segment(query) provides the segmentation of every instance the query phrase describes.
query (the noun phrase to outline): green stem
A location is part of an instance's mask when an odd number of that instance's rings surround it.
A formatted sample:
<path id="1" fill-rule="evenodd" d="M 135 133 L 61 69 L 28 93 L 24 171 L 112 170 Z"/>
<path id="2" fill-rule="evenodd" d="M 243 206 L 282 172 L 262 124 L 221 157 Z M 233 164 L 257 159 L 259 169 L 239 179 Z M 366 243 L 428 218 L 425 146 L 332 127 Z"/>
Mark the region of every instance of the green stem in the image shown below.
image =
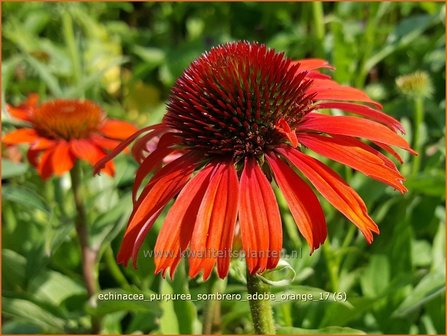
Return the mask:
<path id="1" fill-rule="evenodd" d="M 323 5 L 321 1 L 316 1 L 311 3 L 312 7 L 313 20 L 315 36 L 318 42 L 318 51 L 317 49 L 318 56 L 323 57 L 324 55 L 324 50 L 323 43 L 325 34 L 324 19 Z"/>
<path id="2" fill-rule="evenodd" d="M 71 16 L 67 9 L 62 13 L 62 19 L 63 31 L 65 42 L 67 46 L 72 65 L 72 74 L 75 84 L 79 84 L 81 76 L 81 69 L 80 58 L 77 46 L 76 45 L 76 41 L 74 33 L 73 25 L 73 21 Z"/>
<path id="3" fill-rule="evenodd" d="M 130 288 L 130 286 L 126 278 L 122 272 L 121 271 L 120 267 L 116 263 L 113 251 L 110 245 L 105 249 L 104 255 L 105 261 L 108 269 L 110 273 L 120 286 L 125 289 Z"/>
<path id="4" fill-rule="evenodd" d="M 414 101 L 415 107 L 414 127 L 413 140 L 413 147 L 418 154 L 418 155 L 414 157 L 413 162 L 412 169 L 412 173 L 414 176 L 418 174 L 420 167 L 422 154 L 421 131 L 421 127 L 424 121 L 424 116 L 423 97 L 416 97 Z"/>
<path id="5" fill-rule="evenodd" d="M 221 313 L 220 315 L 221 306 L 221 302 L 218 300 L 209 300 L 206 304 L 204 308 L 203 323 L 202 334 L 210 334 L 221 333 L 220 326 L 220 322 Z M 226 287 L 226 280 L 219 279 L 218 277 L 213 277 L 210 286 L 210 293 L 215 294 L 224 292 Z"/>
<path id="6" fill-rule="evenodd" d="M 366 68 L 366 63 L 373 49 L 375 42 L 374 40 L 376 35 L 377 19 L 378 4 L 371 4 L 369 10 L 373 11 L 375 15 L 370 15 L 367 21 L 367 24 L 364 36 L 362 40 L 362 46 L 360 49 L 361 55 L 359 63 L 359 72 L 356 78 L 355 83 L 355 87 L 360 88 L 364 86 L 370 69 Z"/>
<path id="7" fill-rule="evenodd" d="M 256 334 L 268 334 L 273 335 L 276 333 L 274 324 L 272 308 L 271 305 L 270 300 L 258 300 L 250 299 L 249 301 L 254 328 Z M 264 283 L 260 278 L 255 275 L 251 275 L 247 270 L 247 288 L 248 292 L 252 297 L 256 294 L 261 294 L 265 295 L 270 293 L 270 289 L 268 284 Z"/>
<path id="8" fill-rule="evenodd" d="M 325 259 L 329 276 L 330 283 L 333 290 L 335 291 L 337 290 L 339 281 L 338 276 L 338 264 L 332 252 L 332 247 L 330 244 L 330 242 L 328 238 L 324 245 L 322 246 Z"/>
<path id="9" fill-rule="evenodd" d="M 97 257 L 97 251 L 91 248 L 89 241 L 89 237 L 87 223 L 87 217 L 81 190 L 81 169 L 78 161 L 70 172 L 73 193 L 76 212 L 75 228 L 76 230 L 80 245 L 81 253 L 81 259 L 83 276 L 88 296 L 90 298 L 94 297 L 97 292 L 97 282 L 95 273 Z M 92 334 L 98 334 L 101 328 L 99 318 L 92 316 Z"/>

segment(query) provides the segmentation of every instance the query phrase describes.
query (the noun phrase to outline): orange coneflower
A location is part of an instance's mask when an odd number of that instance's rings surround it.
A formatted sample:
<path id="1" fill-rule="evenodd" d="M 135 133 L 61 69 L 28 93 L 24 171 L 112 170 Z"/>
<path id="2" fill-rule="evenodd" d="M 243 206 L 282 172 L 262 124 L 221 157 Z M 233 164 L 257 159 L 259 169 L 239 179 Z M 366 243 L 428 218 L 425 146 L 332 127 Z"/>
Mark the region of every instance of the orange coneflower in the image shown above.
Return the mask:
<path id="1" fill-rule="evenodd" d="M 169 267 L 172 275 L 184 251 L 189 247 L 189 274 L 192 278 L 202 271 L 207 279 L 216 263 L 218 275 L 224 278 L 228 272 L 232 245 L 237 225 L 246 256 L 248 269 L 251 274 L 274 268 L 277 264 L 282 246 L 282 228 L 280 214 L 271 183 L 272 178 L 282 191 L 299 230 L 313 251 L 324 242 L 327 232 L 324 214 L 313 189 L 302 179 L 301 174 L 336 208 L 358 227 L 370 243 L 373 239 L 373 233 L 379 233 L 378 227 L 368 214 L 366 206 L 361 198 L 337 173 L 321 162 L 304 153 L 305 148 L 351 167 L 402 192 L 407 191 L 402 183 L 404 179 L 392 161 L 376 148 L 382 148 L 400 160 L 392 145 L 414 152 L 403 138 L 395 133 L 404 130 L 399 122 L 381 111 L 382 106 L 357 89 L 340 85 L 316 70 L 322 68 L 334 69 L 325 61 L 317 59 L 293 61 L 261 44 L 244 42 L 234 42 L 215 47 L 194 61 L 177 81 L 169 99 L 167 112 L 162 122 L 137 132 L 100 163 L 98 168 L 143 133 L 148 133 L 137 141 L 133 149 L 134 155 L 141 164 L 137 172 L 134 188 L 134 206 L 117 260 L 125 265 L 132 258 L 135 265 L 138 251 L 148 231 L 169 201 L 178 195 L 165 220 L 158 236 L 154 251 L 156 271 L 164 274 Z M 321 115 L 317 110 L 334 108 L 365 117 Z M 137 193 L 145 177 L 153 171 L 153 176 L 138 196 Z M 166 161 L 166 157 L 175 153 L 177 158 Z M 369 139 L 369 145 L 356 138 Z M 154 138 L 158 143 L 154 150 Z"/>
<path id="2" fill-rule="evenodd" d="M 37 94 L 31 94 L 25 102 L 17 107 L 7 106 L 8 112 L 14 117 L 29 123 L 29 127 L 20 128 L 5 135 L 2 142 L 8 145 L 29 144 L 27 155 L 31 164 L 36 167 L 40 176 L 45 180 L 53 175 L 62 175 L 73 167 L 77 159 L 85 160 L 93 166 L 100 159 L 106 155 L 106 151 L 115 148 L 120 141 L 127 138 L 137 130 L 134 126 L 126 122 L 106 118 L 105 113 L 97 104 L 87 100 L 71 100 L 59 99 L 46 102 L 38 106 L 38 98 Z M 109 175 L 114 175 L 114 166 L 112 162 L 108 162 L 104 170 Z"/>

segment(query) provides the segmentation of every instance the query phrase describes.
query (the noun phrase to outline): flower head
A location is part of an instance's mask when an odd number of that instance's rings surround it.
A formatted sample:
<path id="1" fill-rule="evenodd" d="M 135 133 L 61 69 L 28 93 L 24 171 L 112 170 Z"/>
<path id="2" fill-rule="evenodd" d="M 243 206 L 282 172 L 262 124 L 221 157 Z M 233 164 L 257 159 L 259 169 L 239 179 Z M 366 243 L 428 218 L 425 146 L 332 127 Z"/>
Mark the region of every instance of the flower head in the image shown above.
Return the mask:
<path id="1" fill-rule="evenodd" d="M 418 71 L 411 74 L 401 76 L 396 79 L 396 83 L 400 91 L 406 95 L 414 97 L 422 97 L 429 98 L 433 93 L 433 87 L 430 76 L 426 72 L 422 71 Z"/>
<path id="2" fill-rule="evenodd" d="M 28 123 L 29 127 L 20 128 L 7 134 L 3 137 L 3 143 L 8 145 L 29 144 L 28 159 L 37 169 L 41 177 L 45 179 L 53 175 L 61 175 L 70 170 L 78 159 L 84 160 L 93 165 L 100 159 L 106 155 L 106 151 L 115 148 L 121 140 L 125 139 L 136 131 L 135 127 L 128 123 L 116 120 L 107 119 L 103 110 L 96 104 L 87 100 L 67 100 L 61 99 L 45 102 L 38 106 L 38 95 L 32 94 L 24 103 L 16 107 L 8 106 L 7 110 L 12 116 Z M 104 171 L 110 175 L 114 175 L 114 167 L 112 162 L 107 162 Z"/>
<path id="3" fill-rule="evenodd" d="M 367 212 L 366 206 L 358 194 L 331 168 L 304 152 L 306 148 L 353 168 L 402 192 L 407 191 L 402 183 L 404 179 L 390 159 L 378 150 L 382 149 L 400 159 L 393 146 L 413 152 L 405 140 L 396 133 L 404 130 L 399 122 L 381 111 L 381 105 L 359 90 L 337 84 L 328 75 L 318 72 L 320 68 L 334 69 L 326 62 L 318 59 L 294 61 L 259 43 L 236 42 L 215 47 L 195 60 L 176 82 L 169 99 L 167 112 L 161 124 L 142 129 L 124 142 L 96 167 L 100 167 L 139 136 L 145 134 L 133 146 L 133 154 L 141 164 L 137 172 L 134 187 L 134 206 L 117 260 L 125 265 L 132 258 L 135 266 L 138 252 L 148 231 L 171 199 L 176 198 L 165 219 L 157 239 L 154 252 L 156 271 L 164 274 L 169 268 L 172 275 L 184 251 L 189 248 L 189 275 L 193 277 L 203 271 L 204 278 L 208 277 L 216 264 L 219 277 L 227 276 L 235 232 L 239 232 L 249 271 L 253 273 L 271 269 L 277 265 L 282 244 L 282 227 L 280 214 L 271 183 L 276 183 L 284 195 L 299 230 L 313 251 L 324 242 L 327 232 L 324 214 L 312 187 L 302 178 L 305 177 L 316 190 L 361 230 L 368 242 L 372 242 L 374 233 L 379 233 L 379 229 Z M 325 115 L 318 110 L 335 108 L 364 117 Z M 143 179 L 151 173 L 155 173 L 138 195 Z M 175 153 L 175 159 L 165 159 Z M 368 144 L 357 138 L 368 140 Z"/>

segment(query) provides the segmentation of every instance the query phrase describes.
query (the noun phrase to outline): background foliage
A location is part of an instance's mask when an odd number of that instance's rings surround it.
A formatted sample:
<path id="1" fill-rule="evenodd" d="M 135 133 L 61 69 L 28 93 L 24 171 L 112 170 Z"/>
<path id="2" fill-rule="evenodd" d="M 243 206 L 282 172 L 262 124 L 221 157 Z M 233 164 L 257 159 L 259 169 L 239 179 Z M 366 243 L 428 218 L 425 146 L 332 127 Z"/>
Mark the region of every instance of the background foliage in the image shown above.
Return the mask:
<path id="1" fill-rule="evenodd" d="M 176 78 L 191 61 L 213 45 L 239 39 L 259 41 L 284 52 L 291 58 L 324 57 L 337 67 L 334 77 L 340 82 L 362 88 L 384 104 L 384 110 L 402 121 L 407 130 L 407 139 L 412 142 L 413 100 L 400 94 L 395 83 L 396 77 L 421 70 L 430 74 L 434 89 L 433 96 L 424 100 L 425 118 L 422 128 L 422 166 L 419 172 L 411 171 L 411 157 L 402 168 L 410 192 L 402 196 L 381 184 L 333 164 L 363 196 L 372 216 L 379 224 L 382 233 L 369 247 L 354 227 L 324 202 L 329 228 L 329 240 L 311 258 L 288 212 L 282 210 L 285 229 L 285 247 L 289 251 L 302 249 L 301 257 L 288 260 L 297 275 L 288 285 L 275 285 L 274 292 L 307 293 L 346 292 L 347 301 L 287 301 L 274 303 L 274 312 L 279 331 L 285 333 L 445 333 L 445 6 L 441 3 L 324 3 L 322 7 L 312 3 L 2 3 L 2 101 L 18 105 L 30 92 L 38 92 L 42 100 L 60 97 L 87 98 L 97 101 L 112 117 L 129 120 L 141 127 L 159 121 L 165 110 L 165 101 Z M 14 162 L 18 153 L 5 150 L 2 159 L 2 305 L 3 333 L 88 333 L 91 314 L 103 317 L 103 333 L 200 333 L 205 302 L 165 301 L 143 302 L 104 301 L 88 303 L 81 275 L 79 250 L 73 227 L 74 209 L 67 177 L 42 182 L 25 160 Z M 91 177 L 91 167 L 83 167 L 92 244 L 99 250 L 98 279 L 101 290 L 142 293 L 206 293 L 213 286 L 230 293 L 245 293 L 240 262 L 235 262 L 227 283 L 186 279 L 182 264 L 173 282 L 153 275 L 153 260 L 139 256 L 138 269 L 117 267 L 114 259 L 130 208 L 130 192 L 136 164 L 124 155 L 118 158 L 117 178 Z M 248 302 L 222 301 L 221 316 L 214 322 L 214 330 L 223 333 L 252 333 Z M 8 131 L 19 125 L 2 109 L 3 131 Z M 146 249 L 153 248 L 162 217 L 146 238 Z"/>

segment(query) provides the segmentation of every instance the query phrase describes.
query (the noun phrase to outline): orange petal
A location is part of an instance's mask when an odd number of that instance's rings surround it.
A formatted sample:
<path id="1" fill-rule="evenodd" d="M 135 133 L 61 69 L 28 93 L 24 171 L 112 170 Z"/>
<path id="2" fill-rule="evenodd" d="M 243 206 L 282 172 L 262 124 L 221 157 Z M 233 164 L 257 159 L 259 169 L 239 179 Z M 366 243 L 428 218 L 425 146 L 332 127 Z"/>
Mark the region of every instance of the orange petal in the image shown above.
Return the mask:
<path id="1" fill-rule="evenodd" d="M 70 147 L 73 154 L 80 159 L 85 160 L 93 166 L 97 165 L 100 160 L 106 156 L 106 153 L 104 152 L 92 142 L 88 140 L 84 139 L 74 139 L 70 141 Z M 104 172 L 111 176 L 115 175 L 114 174 L 114 166 L 112 162 L 107 162 L 103 168 Z"/>
<path id="2" fill-rule="evenodd" d="M 279 256 L 282 245 L 282 232 L 281 221 L 278 206 L 270 184 L 254 158 L 246 158 L 240 181 L 239 218 L 242 242 L 246 257 L 249 273 L 262 272 L 267 268 L 274 268 L 279 259 Z"/>
<path id="3" fill-rule="evenodd" d="M 38 163 L 37 169 L 40 176 L 43 180 L 45 180 L 49 178 L 53 173 L 53 169 L 52 158 L 54 153 L 54 149 L 50 149 L 43 152 Z"/>
<path id="4" fill-rule="evenodd" d="M 187 183 L 180 193 L 167 215 L 158 234 L 154 250 L 154 260 L 156 267 L 155 273 L 162 271 L 163 275 L 168 267 L 170 267 L 170 273 L 172 278 L 176 266 L 181 258 L 182 254 L 187 248 L 191 238 L 198 211 L 209 182 L 211 174 L 214 169 L 214 166 L 206 166 L 194 177 Z"/>
<path id="5" fill-rule="evenodd" d="M 310 87 L 307 92 L 307 94 L 315 94 L 314 99 L 317 100 L 336 100 L 355 101 L 364 102 L 372 104 L 381 110 L 382 105 L 375 101 L 370 98 L 367 94 L 360 90 L 352 87 L 347 86 L 343 86 L 332 80 L 326 79 L 313 79 Z"/>
<path id="6" fill-rule="evenodd" d="M 321 207 L 318 199 L 310 187 L 286 164 L 274 154 L 270 154 L 266 156 L 275 178 L 275 180 L 280 188 L 287 202 L 292 215 L 299 230 L 306 240 L 312 251 L 320 246 L 326 238 L 327 234 L 326 222 L 323 211 Z"/>
<path id="7" fill-rule="evenodd" d="M 388 127 L 373 121 L 361 118 L 349 116 L 330 116 L 317 113 L 309 113 L 298 126 L 296 130 L 303 131 L 312 131 L 357 137 L 379 142 L 403 148 L 413 154 L 417 153 L 409 146 L 406 140 L 392 131 Z"/>
<path id="8" fill-rule="evenodd" d="M 317 105 L 317 109 L 332 108 L 339 109 L 345 111 L 351 112 L 356 114 L 364 116 L 373 120 L 384 124 L 396 131 L 400 131 L 401 133 L 405 134 L 405 130 L 399 121 L 381 111 L 377 110 L 365 105 L 351 103 L 341 102 L 331 102 L 329 103 L 321 103 Z"/>
<path id="9" fill-rule="evenodd" d="M 162 163 L 164 158 L 168 155 L 174 151 L 170 146 L 169 141 L 163 141 L 162 145 L 160 146 L 153 152 L 147 157 L 143 161 L 137 171 L 133 188 L 132 194 L 132 198 L 134 203 L 136 202 L 137 194 L 138 191 L 144 178 L 148 176 L 155 168 L 159 167 Z"/>
<path id="10" fill-rule="evenodd" d="M 42 150 L 52 148 L 57 145 L 57 141 L 45 138 L 39 137 L 40 138 L 36 138 L 30 145 L 30 148 L 34 150 Z"/>
<path id="11" fill-rule="evenodd" d="M 291 62 L 293 64 L 300 64 L 299 71 L 312 70 L 313 70 L 321 68 L 327 68 L 335 71 L 335 67 L 331 66 L 326 60 L 322 59 L 302 59 L 304 60 L 300 60 Z"/>
<path id="12" fill-rule="evenodd" d="M 18 129 L 11 132 L 7 134 L 3 137 L 3 143 L 10 145 L 26 143 L 31 143 L 37 139 L 39 137 L 36 131 L 36 130 L 28 128 L 21 128 L 23 129 Z"/>
<path id="13" fill-rule="evenodd" d="M 217 163 L 214 171 L 203 199 L 198 213 L 192 236 L 190 250 L 191 254 L 190 259 L 190 276 L 194 278 L 203 268 L 205 280 L 210 274 L 217 259 L 219 262 L 219 275 L 221 278 L 225 277 L 228 271 L 230 260 L 228 254 L 232 244 L 237 213 L 238 194 L 237 192 L 238 182 L 236 172 L 232 161 L 229 162 Z"/>
<path id="14" fill-rule="evenodd" d="M 91 141 L 101 148 L 108 150 L 112 150 L 116 148 L 121 142 L 117 140 L 112 140 L 96 134 L 92 134 L 90 137 Z"/>
<path id="15" fill-rule="evenodd" d="M 281 118 L 278 122 L 276 128 L 287 137 L 293 147 L 297 147 L 298 145 L 297 135 L 296 135 L 295 131 L 290 128 L 289 124 L 285 120 Z"/>
<path id="16" fill-rule="evenodd" d="M 185 186 L 200 160 L 194 153 L 187 153 L 174 161 L 166 165 L 155 174 L 144 189 L 134 206 L 118 255 L 118 262 L 127 264 L 131 257 L 135 267 L 136 261 L 137 254 L 146 234 L 153 224 L 161 211 L 172 198 Z"/>
<path id="17" fill-rule="evenodd" d="M 309 180 L 322 195 L 337 209 L 359 228 L 369 243 L 373 242 L 373 233 L 379 233 L 378 227 L 368 214 L 366 206 L 360 196 L 334 171 L 319 161 L 306 155 L 295 149 L 287 147 L 277 149 L 277 152 L 284 156 L 298 168 Z"/>
<path id="18" fill-rule="evenodd" d="M 121 121 L 120 120 L 106 119 L 103 124 L 99 130 L 99 132 L 106 136 L 114 139 L 118 139 L 123 140 L 127 138 L 136 132 L 137 128 L 131 124 L 127 122 Z"/>
<path id="19" fill-rule="evenodd" d="M 16 107 L 9 105 L 6 106 L 8 113 L 15 118 L 18 119 L 26 121 L 30 121 L 31 120 L 33 111 L 37 106 L 39 98 L 37 94 L 30 94 L 24 103 Z"/>
<path id="20" fill-rule="evenodd" d="M 363 173 L 368 176 L 379 181 L 387 184 L 402 192 L 408 191 L 403 185 L 404 179 L 394 165 L 385 158 L 380 156 L 378 152 L 354 138 L 337 136 L 329 137 L 313 134 L 300 134 L 300 143 L 319 154 L 346 165 Z"/>
<path id="21" fill-rule="evenodd" d="M 55 174 L 59 176 L 65 173 L 71 169 L 75 163 L 75 159 L 72 154 L 70 150 L 70 145 L 66 141 L 62 141 L 57 144 L 55 148 L 52 156 L 52 160 L 53 170 Z"/>
<path id="22" fill-rule="evenodd" d="M 156 124 L 139 130 L 120 143 L 120 144 L 109 153 L 96 163 L 94 170 L 94 174 L 96 174 L 102 169 L 106 166 L 106 164 L 110 161 L 129 146 L 137 137 L 146 132 L 157 130 L 166 127 L 162 124 Z"/>
<path id="23" fill-rule="evenodd" d="M 384 150 L 389 153 L 398 160 L 399 163 L 403 164 L 404 162 L 401 156 L 391 147 L 387 145 L 377 141 L 373 141 L 373 143 Z"/>
<path id="24" fill-rule="evenodd" d="M 158 148 L 158 144 L 163 136 L 165 140 L 164 141 L 168 140 L 172 144 L 173 140 L 171 137 L 174 135 L 171 133 L 166 133 L 166 129 L 160 128 L 161 129 L 156 129 L 152 132 L 148 134 L 143 136 L 135 142 L 132 148 L 132 154 L 136 161 L 141 163 L 147 155 L 147 154 L 151 152 L 151 148 L 147 148 L 153 144 Z M 165 136 L 165 135 L 169 134 L 171 136 Z"/>

